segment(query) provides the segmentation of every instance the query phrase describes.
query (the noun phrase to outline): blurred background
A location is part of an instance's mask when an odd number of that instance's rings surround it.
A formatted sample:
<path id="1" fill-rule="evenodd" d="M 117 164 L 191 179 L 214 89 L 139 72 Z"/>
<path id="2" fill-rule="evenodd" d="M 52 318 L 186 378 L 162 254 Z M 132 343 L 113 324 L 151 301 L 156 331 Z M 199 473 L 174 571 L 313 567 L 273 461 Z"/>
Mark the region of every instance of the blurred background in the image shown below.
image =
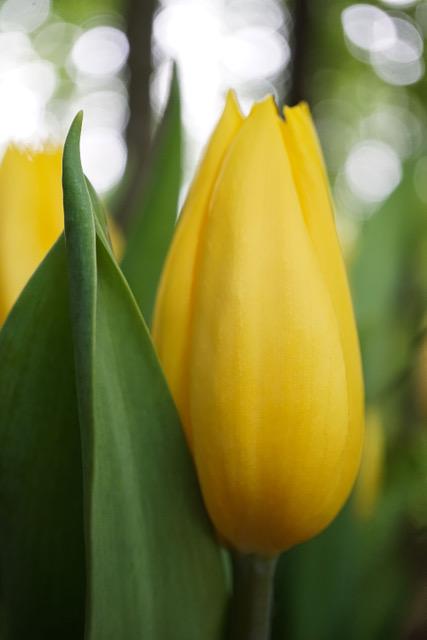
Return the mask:
<path id="1" fill-rule="evenodd" d="M 74 115 L 81 108 L 85 115 L 82 150 L 85 172 L 108 202 L 123 228 L 131 224 L 133 194 L 144 179 L 149 164 L 152 136 L 166 106 L 174 59 L 177 64 L 181 95 L 183 150 L 181 202 L 208 136 L 221 111 L 227 88 L 235 88 L 244 113 L 253 101 L 273 92 L 279 105 L 305 99 L 310 103 L 323 147 L 336 206 L 338 229 L 349 269 L 362 346 L 367 398 L 367 438 L 360 479 L 351 500 L 334 524 L 320 537 L 284 555 L 278 571 L 274 623 L 274 640 L 389 639 L 427 640 L 427 327 L 427 88 L 424 41 L 427 30 L 427 0 L 402 0 L 356 3 L 340 0 L 143 0 L 4 0 L 0 2 L 0 156 L 11 142 L 39 147 L 47 141 L 61 142 Z"/>

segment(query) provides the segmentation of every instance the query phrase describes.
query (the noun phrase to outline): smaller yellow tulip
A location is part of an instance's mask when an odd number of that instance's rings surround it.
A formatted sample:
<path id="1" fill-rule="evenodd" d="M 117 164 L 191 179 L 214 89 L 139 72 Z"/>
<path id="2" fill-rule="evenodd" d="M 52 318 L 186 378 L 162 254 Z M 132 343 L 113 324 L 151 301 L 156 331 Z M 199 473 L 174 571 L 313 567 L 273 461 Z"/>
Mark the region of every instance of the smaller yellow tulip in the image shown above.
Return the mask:
<path id="1" fill-rule="evenodd" d="M 61 174 L 61 164 L 62 150 L 56 147 L 49 147 L 42 151 L 31 150 L 11 146 L 7 150 L 0 166 L 0 327 L 33 272 L 44 257 L 62 230 L 63 224 Z"/>
<path id="2" fill-rule="evenodd" d="M 374 410 L 370 410 L 367 415 L 365 439 L 359 476 L 357 480 L 355 492 L 355 507 L 356 513 L 360 519 L 367 520 L 373 516 L 380 494 L 381 490 L 384 461 L 384 450 L 385 446 L 383 425 L 379 414 Z"/>
<path id="3" fill-rule="evenodd" d="M 7 150 L 0 166 L 0 326 L 3 324 L 11 308 L 34 271 L 45 256 L 63 229 L 63 208 L 61 175 L 62 169 L 62 148 L 55 146 L 48 146 L 41 150 L 28 149 L 11 146 Z M 109 223 L 111 237 L 116 256 L 121 256 L 123 243 L 121 235 L 110 219 Z"/>

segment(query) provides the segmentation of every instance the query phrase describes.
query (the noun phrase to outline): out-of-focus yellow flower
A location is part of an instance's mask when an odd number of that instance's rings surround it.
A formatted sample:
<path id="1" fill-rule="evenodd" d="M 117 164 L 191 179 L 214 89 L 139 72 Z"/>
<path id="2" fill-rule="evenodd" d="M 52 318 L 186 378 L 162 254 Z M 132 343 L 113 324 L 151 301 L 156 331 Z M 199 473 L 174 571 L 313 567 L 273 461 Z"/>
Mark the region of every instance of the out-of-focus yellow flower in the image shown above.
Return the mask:
<path id="1" fill-rule="evenodd" d="M 358 469 L 363 437 L 363 390 L 358 342 L 346 275 L 336 235 L 329 189 L 321 153 L 308 109 L 304 104 L 285 110 L 286 122 L 281 119 L 271 98 L 255 105 L 249 117 L 244 120 L 231 93 L 223 114 L 212 137 L 188 196 L 162 275 L 154 317 L 153 336 L 193 454 L 207 508 L 220 535 L 240 551 L 273 554 L 309 538 L 321 531 L 335 516 L 349 494 Z"/>
<path id="2" fill-rule="evenodd" d="M 63 211 L 61 173 L 62 148 L 56 147 L 48 147 L 41 151 L 11 146 L 6 152 L 0 166 L 0 327 L 33 272 L 37 267 L 63 229 Z M 121 236 L 114 226 L 110 230 L 116 253 L 121 254 Z"/>
<path id="3" fill-rule="evenodd" d="M 355 504 L 356 514 L 362 519 L 368 519 L 372 517 L 380 494 L 382 480 L 384 461 L 384 434 L 382 422 L 379 414 L 374 409 L 368 412 L 366 423 L 366 431 L 361 464 L 360 472 L 357 480 L 355 494 Z"/>
<path id="4" fill-rule="evenodd" d="M 63 224 L 61 176 L 61 150 L 53 147 L 42 152 L 32 151 L 15 147 L 9 147 L 0 166 L 0 326 L 31 275 L 61 232 Z"/>

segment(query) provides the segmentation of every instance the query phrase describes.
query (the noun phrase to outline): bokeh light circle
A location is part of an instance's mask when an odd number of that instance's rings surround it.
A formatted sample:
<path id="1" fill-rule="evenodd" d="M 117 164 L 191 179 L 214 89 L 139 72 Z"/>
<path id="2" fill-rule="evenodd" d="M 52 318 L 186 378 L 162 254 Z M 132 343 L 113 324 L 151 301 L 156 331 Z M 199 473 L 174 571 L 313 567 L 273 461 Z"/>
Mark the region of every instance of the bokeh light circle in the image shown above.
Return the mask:
<path id="1" fill-rule="evenodd" d="M 373 203 L 382 201 L 389 196 L 398 185 L 402 175 L 401 162 L 395 150 L 389 145 L 381 141 L 372 139 L 359 142 L 352 148 L 345 164 L 345 174 L 347 182 L 353 193 L 363 201 Z"/>

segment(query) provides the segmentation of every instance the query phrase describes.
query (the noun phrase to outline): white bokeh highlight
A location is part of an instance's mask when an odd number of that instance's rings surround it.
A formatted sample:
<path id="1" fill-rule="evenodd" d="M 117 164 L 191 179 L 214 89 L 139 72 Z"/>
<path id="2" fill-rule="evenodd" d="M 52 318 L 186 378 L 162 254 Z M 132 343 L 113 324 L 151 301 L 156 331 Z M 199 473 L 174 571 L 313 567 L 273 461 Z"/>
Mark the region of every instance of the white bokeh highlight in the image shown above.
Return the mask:
<path id="1" fill-rule="evenodd" d="M 97 191 L 102 192 L 108 191 L 112 185 L 117 183 L 123 175 L 126 164 L 127 153 L 125 141 L 121 135 L 115 130 L 111 128 L 97 127 L 89 127 L 83 130 L 81 144 L 82 162 L 83 168 Z"/>
<path id="2" fill-rule="evenodd" d="M 345 175 L 348 185 L 354 194 L 361 200 L 368 203 L 378 203 L 387 198 L 399 184 L 402 176 L 401 162 L 397 153 L 390 145 L 378 140 L 365 140 L 356 144 L 350 152 L 345 165 Z"/>
<path id="3" fill-rule="evenodd" d="M 393 40 L 388 46 L 381 50 L 371 52 L 371 63 L 378 76 L 390 84 L 404 86 L 412 84 L 420 80 L 424 73 L 424 64 L 422 59 L 424 46 L 422 37 L 416 26 L 405 18 L 393 17 L 392 20 L 395 31 L 395 35 Z"/>
<path id="4" fill-rule="evenodd" d="M 113 188 L 123 176 L 127 155 L 124 132 L 128 118 L 127 89 L 120 75 L 128 58 L 129 46 L 125 33 L 112 25 L 93 25 L 86 30 L 63 21 L 53 14 L 50 0 L 7 0 L 0 5 L 0 155 L 10 143 L 39 148 L 47 143 L 62 144 L 71 121 L 79 110 L 84 110 L 84 124 L 82 136 L 82 161 L 88 176 L 99 192 L 106 192 Z"/>
<path id="5" fill-rule="evenodd" d="M 379 8 L 368 4 L 354 4 L 343 10 L 341 17 L 343 29 L 347 40 L 354 46 L 361 50 L 369 52 L 381 51 L 392 45 L 396 37 L 396 29 L 393 21 L 387 13 Z"/>
<path id="6" fill-rule="evenodd" d="M 117 74 L 122 69 L 126 62 L 129 51 L 129 46 L 127 38 L 124 32 L 114 27 L 104 26 L 97 26 L 85 32 L 76 40 L 71 53 L 71 59 L 78 72 L 92 76 L 105 76 Z"/>
<path id="7" fill-rule="evenodd" d="M 407 86 L 417 82 L 424 76 L 423 47 L 423 39 L 417 24 L 413 22 L 403 13 L 396 15 L 369 4 L 354 4 L 342 10 L 341 19 L 344 33 L 349 48 L 355 57 L 371 64 L 378 77 L 388 84 L 399 86 Z"/>
<path id="8" fill-rule="evenodd" d="M 155 66 L 151 89 L 152 104 L 157 115 L 162 112 L 166 100 L 171 69 L 169 60 L 176 59 L 181 83 L 183 121 L 185 130 L 186 166 L 185 179 L 191 175 L 197 160 L 220 114 L 227 89 L 231 87 L 235 89 L 244 108 L 253 100 L 262 98 L 268 93 L 275 93 L 277 80 L 284 78 L 284 71 L 291 57 L 287 37 L 288 20 L 284 4 L 279 0 L 231 0 L 227 2 L 208 0 L 162 0 L 160 9 L 154 19 L 153 32 L 153 47 Z"/>
<path id="9" fill-rule="evenodd" d="M 280 34 L 268 28 L 254 27 L 244 27 L 224 39 L 222 51 L 222 59 L 229 72 L 242 80 L 252 81 L 275 76 L 288 62 L 290 58 L 290 50 L 288 44 Z M 264 55 L 259 55 L 260 51 L 264 51 Z"/>
<path id="10" fill-rule="evenodd" d="M 21 30 L 27 32 L 31 32 L 38 28 L 47 20 L 50 10 L 50 0 L 6 0 L 2 5 L 0 9 L 0 28 L 5 31 Z"/>

